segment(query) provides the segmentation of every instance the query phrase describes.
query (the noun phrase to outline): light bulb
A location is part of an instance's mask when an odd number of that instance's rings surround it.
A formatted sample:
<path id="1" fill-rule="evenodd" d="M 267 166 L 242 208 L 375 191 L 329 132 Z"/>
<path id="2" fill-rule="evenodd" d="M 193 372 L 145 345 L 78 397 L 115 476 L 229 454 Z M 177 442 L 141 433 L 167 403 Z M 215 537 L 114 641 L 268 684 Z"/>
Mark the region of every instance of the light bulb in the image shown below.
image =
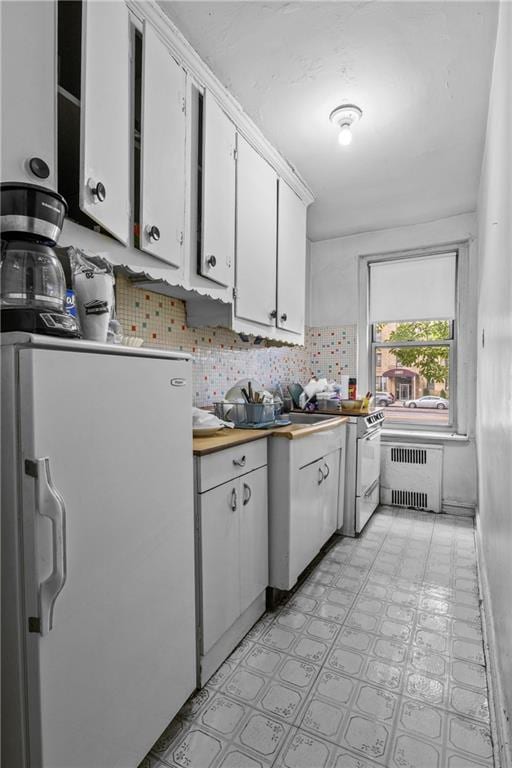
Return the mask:
<path id="1" fill-rule="evenodd" d="M 349 124 L 345 124 L 341 126 L 341 127 L 338 139 L 340 145 L 344 146 L 348 146 L 352 141 L 352 135 Z"/>

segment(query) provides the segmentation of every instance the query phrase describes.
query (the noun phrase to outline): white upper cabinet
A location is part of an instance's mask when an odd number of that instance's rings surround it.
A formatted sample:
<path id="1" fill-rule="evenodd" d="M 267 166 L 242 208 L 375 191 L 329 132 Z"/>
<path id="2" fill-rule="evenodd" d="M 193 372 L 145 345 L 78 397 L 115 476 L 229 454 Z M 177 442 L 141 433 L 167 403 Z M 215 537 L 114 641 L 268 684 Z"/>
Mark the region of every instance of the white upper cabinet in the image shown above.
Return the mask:
<path id="1" fill-rule="evenodd" d="M 141 225 L 140 248 L 176 267 L 182 267 L 185 218 L 185 145 L 186 129 L 185 100 L 186 78 L 184 70 L 176 63 L 149 23 L 145 21 L 143 35 L 143 59 L 141 161 L 141 204 L 140 219 Z"/>
<path id="2" fill-rule="evenodd" d="M 80 209 L 126 245 L 130 240 L 130 89 L 129 16 L 125 3 L 116 1 L 98 2 L 89 0 L 83 3 L 82 34 L 82 84 L 80 189 Z"/>
<path id="3" fill-rule="evenodd" d="M 306 245 L 306 207 L 299 198 L 284 181 L 280 179 L 279 184 L 278 213 L 277 305 L 277 326 L 282 329 L 302 334 L 304 330 L 305 312 L 305 267 Z"/>
<path id="4" fill-rule="evenodd" d="M 55 189 L 57 185 L 56 164 L 56 4 L 52 2 L 18 2 L 13 0 L 1 3 L 1 99 L 2 119 L 1 142 L 1 181 L 19 181 L 42 185 Z"/>
<path id="5" fill-rule="evenodd" d="M 235 164 L 236 132 L 235 127 L 209 92 L 205 91 L 203 99 L 202 142 L 202 150 L 199 160 L 199 165 L 202 170 L 202 195 L 201 216 L 202 214 L 200 274 L 224 286 L 233 285 L 235 233 Z"/>
<path id="6" fill-rule="evenodd" d="M 271 167 L 251 146 L 244 138 L 238 135 L 237 155 L 236 284 L 235 315 L 239 318 L 270 326 L 275 325 L 276 303 L 277 192 L 277 175 Z"/>

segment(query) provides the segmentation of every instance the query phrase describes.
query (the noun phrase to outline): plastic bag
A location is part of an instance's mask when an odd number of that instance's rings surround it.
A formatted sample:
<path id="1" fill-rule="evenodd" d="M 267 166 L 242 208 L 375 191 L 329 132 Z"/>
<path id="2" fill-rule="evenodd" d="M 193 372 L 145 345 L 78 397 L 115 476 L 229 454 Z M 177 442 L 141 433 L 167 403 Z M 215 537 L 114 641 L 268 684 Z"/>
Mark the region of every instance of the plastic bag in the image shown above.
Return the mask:
<path id="1" fill-rule="evenodd" d="M 87 339 L 106 343 L 110 322 L 113 316 L 114 308 L 114 277 L 112 265 L 104 259 L 98 256 L 87 256 L 78 249 L 73 249 L 70 258 L 73 286 L 76 298 L 77 309 L 83 336 Z M 119 329 L 115 328 L 117 335 Z"/>

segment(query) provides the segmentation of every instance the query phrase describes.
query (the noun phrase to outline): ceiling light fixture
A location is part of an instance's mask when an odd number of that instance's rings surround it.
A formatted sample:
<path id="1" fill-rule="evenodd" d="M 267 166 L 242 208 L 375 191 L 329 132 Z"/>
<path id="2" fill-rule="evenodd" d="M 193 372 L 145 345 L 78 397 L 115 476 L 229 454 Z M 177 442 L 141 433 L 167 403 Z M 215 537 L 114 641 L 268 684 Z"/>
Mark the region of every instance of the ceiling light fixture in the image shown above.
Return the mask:
<path id="1" fill-rule="evenodd" d="M 338 139 L 340 144 L 347 147 L 352 141 L 352 126 L 359 121 L 362 116 L 362 110 L 357 106 L 353 104 L 343 104 L 334 109 L 329 116 L 330 121 L 339 127 L 340 131 Z"/>

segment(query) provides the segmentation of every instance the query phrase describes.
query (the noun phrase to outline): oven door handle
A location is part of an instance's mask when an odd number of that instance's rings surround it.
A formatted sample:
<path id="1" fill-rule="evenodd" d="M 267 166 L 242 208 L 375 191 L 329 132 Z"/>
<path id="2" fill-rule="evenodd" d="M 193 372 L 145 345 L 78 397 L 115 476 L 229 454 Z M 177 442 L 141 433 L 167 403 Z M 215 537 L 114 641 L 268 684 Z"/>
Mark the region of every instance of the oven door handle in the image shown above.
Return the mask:
<path id="1" fill-rule="evenodd" d="M 380 432 L 380 427 L 374 430 L 366 435 L 366 439 L 369 441 L 373 441 L 374 440 L 379 436 Z"/>
<path id="2" fill-rule="evenodd" d="M 375 488 L 379 483 L 380 479 L 380 477 L 378 477 L 365 492 L 363 497 L 366 498 L 372 494 Z"/>

